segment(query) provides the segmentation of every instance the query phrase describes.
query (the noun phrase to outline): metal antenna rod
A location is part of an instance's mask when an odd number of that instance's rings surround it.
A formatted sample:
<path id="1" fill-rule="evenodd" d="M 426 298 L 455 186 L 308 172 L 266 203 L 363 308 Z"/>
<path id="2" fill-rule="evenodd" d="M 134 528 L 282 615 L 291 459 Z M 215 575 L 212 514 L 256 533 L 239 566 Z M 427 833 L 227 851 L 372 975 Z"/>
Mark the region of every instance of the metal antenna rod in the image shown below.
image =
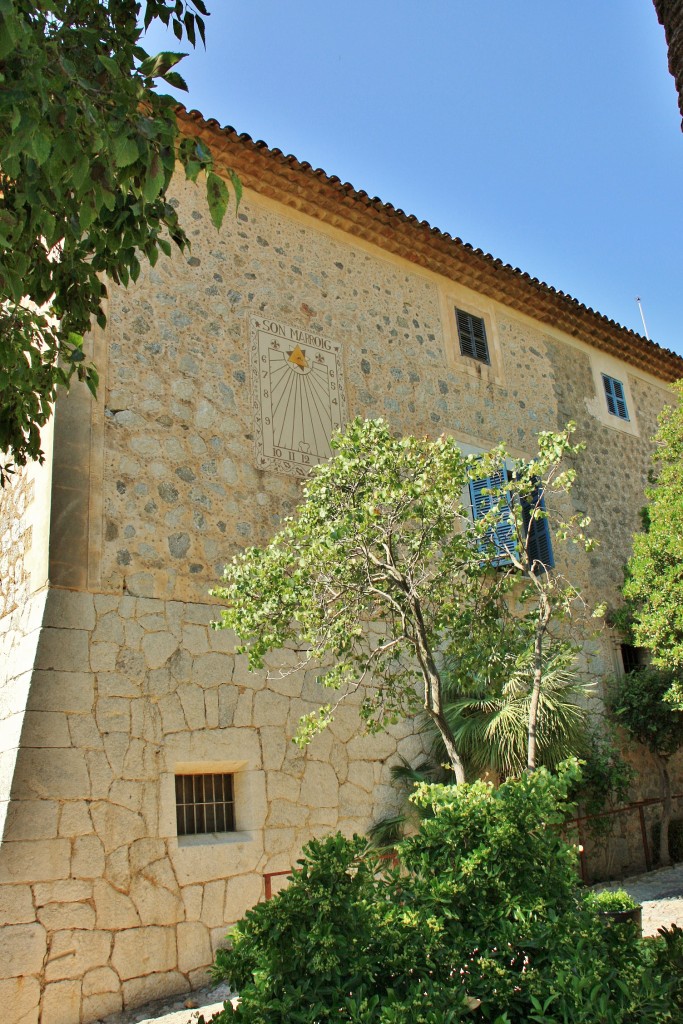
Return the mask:
<path id="1" fill-rule="evenodd" d="M 650 340 L 645 319 L 641 303 L 641 299 L 637 295 L 636 300 L 640 313 L 641 318 L 643 325 L 645 336 L 648 341 Z"/>

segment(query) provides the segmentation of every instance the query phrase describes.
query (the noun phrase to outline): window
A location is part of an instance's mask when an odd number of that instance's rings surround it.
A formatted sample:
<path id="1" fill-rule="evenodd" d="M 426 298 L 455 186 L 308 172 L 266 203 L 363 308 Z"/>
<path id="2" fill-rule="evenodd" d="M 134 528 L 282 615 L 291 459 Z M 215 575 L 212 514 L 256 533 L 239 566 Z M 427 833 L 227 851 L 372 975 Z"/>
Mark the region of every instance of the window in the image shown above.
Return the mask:
<path id="1" fill-rule="evenodd" d="M 233 774 L 182 774 L 175 777 L 177 836 L 183 836 L 207 834 L 235 831 Z"/>
<path id="2" fill-rule="evenodd" d="M 643 667 L 645 663 L 644 652 L 642 648 L 639 648 L 623 642 L 620 646 L 623 668 L 625 674 L 635 671 Z"/>
<path id="3" fill-rule="evenodd" d="M 497 554 L 493 561 L 494 566 L 503 566 L 513 564 L 510 555 L 518 550 L 514 519 L 508 503 L 506 495 L 497 496 L 486 492 L 499 487 L 512 478 L 508 469 L 502 469 L 486 478 L 471 481 L 469 485 L 473 516 L 475 520 L 484 516 L 497 502 L 501 505 L 499 521 L 487 539 L 495 547 Z M 547 517 L 533 518 L 533 511 L 538 507 L 545 513 L 545 502 L 542 494 L 537 486 L 529 498 L 521 498 L 522 520 L 526 538 L 526 550 L 530 561 L 537 563 L 537 567 L 540 571 L 555 567 L 549 525 Z"/>
<path id="4" fill-rule="evenodd" d="M 602 372 L 602 379 L 609 413 L 622 419 L 628 421 L 629 418 L 623 383 L 617 379 Z"/>
<path id="5" fill-rule="evenodd" d="M 456 320 L 461 354 L 472 358 L 489 365 L 490 360 L 484 319 L 456 308 Z"/>

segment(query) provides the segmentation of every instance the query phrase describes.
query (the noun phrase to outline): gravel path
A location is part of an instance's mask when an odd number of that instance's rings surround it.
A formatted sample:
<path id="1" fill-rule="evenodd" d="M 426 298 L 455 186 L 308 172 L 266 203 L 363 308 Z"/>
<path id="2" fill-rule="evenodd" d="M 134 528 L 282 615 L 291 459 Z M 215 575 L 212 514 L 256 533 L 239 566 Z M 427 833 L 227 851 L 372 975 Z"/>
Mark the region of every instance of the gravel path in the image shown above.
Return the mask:
<path id="1" fill-rule="evenodd" d="M 683 928 L 683 863 L 671 868 L 663 869 L 598 888 L 624 889 L 643 906 L 643 935 L 655 935 L 659 927 L 668 927 L 673 921 Z M 212 1015 L 218 1012 L 230 995 L 227 985 L 220 985 L 215 987 L 206 987 L 187 994 L 152 1003 L 108 1017 L 102 1024 L 196 1024 L 201 1014 L 208 1024 Z"/>

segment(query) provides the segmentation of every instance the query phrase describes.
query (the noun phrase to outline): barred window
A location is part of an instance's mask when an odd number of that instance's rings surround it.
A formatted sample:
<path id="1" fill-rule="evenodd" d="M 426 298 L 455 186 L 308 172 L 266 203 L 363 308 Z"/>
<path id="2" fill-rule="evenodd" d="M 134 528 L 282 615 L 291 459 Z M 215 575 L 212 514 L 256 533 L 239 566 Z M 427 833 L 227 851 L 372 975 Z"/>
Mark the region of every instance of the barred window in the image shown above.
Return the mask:
<path id="1" fill-rule="evenodd" d="M 175 775 L 177 836 L 208 834 L 235 831 L 233 775 L 229 774 L 188 774 L 190 775 Z"/>

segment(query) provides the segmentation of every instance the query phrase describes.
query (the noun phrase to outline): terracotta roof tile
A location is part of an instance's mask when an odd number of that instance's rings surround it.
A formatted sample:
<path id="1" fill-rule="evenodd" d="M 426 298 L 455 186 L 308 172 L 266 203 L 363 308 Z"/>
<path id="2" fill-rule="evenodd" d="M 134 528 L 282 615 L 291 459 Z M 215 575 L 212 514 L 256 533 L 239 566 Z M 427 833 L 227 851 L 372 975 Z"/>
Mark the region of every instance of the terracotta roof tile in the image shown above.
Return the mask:
<path id="1" fill-rule="evenodd" d="M 205 119 L 199 111 L 176 108 L 180 127 L 185 134 L 201 136 L 211 146 L 218 171 L 236 170 L 246 187 L 374 244 L 559 329 L 664 380 L 673 381 L 683 377 L 683 357 L 626 328 L 561 291 L 483 251 L 377 198 L 311 165 L 236 130 L 229 126 L 221 127 L 215 119 Z"/>

